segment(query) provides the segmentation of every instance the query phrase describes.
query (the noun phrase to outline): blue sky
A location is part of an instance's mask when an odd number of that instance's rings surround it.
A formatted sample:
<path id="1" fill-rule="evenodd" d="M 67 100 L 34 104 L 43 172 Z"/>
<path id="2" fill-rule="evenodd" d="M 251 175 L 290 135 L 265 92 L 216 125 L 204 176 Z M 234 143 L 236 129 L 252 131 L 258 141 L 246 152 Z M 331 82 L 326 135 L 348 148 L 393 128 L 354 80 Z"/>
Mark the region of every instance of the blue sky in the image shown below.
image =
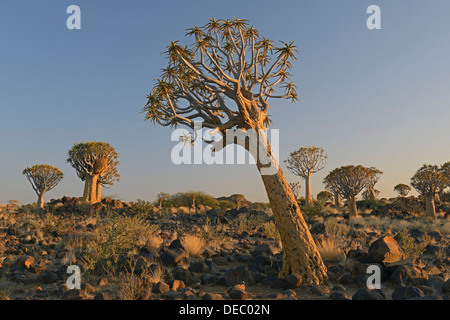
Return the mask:
<path id="1" fill-rule="evenodd" d="M 407 183 L 416 170 L 424 163 L 440 164 L 450 160 L 450 146 L 447 127 L 450 116 L 450 60 L 449 21 L 450 2 L 445 0 L 421 1 L 309 1 L 122 1 L 49 0 L 43 1 L 5 0 L 0 5 L 0 204 L 15 198 L 22 203 L 34 202 L 36 197 L 29 183 L 21 173 L 25 167 L 38 163 L 51 163 L 64 171 L 65 179 L 46 196 L 47 200 L 63 196 L 81 196 L 84 186 L 66 160 L 68 151 L 74 143 L 85 140 L 110 142 L 119 152 L 121 181 L 102 194 L 116 195 L 127 202 L 139 199 L 153 200 L 158 192 L 200 190 L 219 196 L 242 192 L 252 201 L 266 201 L 265 191 L 256 168 L 252 165 L 198 166 L 176 166 L 171 163 L 170 152 L 175 143 L 170 141 L 171 130 L 146 123 L 140 111 L 160 71 L 167 64 L 163 53 L 170 40 L 184 40 L 185 30 L 193 25 L 205 25 L 209 17 L 222 18 L 246 18 L 265 36 L 273 40 L 294 41 L 299 50 L 299 60 L 294 64 L 293 79 L 299 90 L 300 101 L 294 104 L 284 101 L 272 101 L 270 109 L 274 128 L 280 129 L 280 161 L 284 160 L 293 149 L 307 145 L 323 146 L 328 156 L 328 166 L 312 178 L 313 195 L 323 190 L 322 179 L 331 170 L 341 165 L 358 164 L 376 167 L 385 172 L 377 186 L 383 197 L 393 196 L 393 186 L 398 183 Z M 382 30 L 366 29 L 367 7 L 373 3 L 381 7 Z M 82 30 L 68 30 L 66 8 L 73 3 L 81 8 Z M 288 181 L 299 180 L 283 167 Z"/>

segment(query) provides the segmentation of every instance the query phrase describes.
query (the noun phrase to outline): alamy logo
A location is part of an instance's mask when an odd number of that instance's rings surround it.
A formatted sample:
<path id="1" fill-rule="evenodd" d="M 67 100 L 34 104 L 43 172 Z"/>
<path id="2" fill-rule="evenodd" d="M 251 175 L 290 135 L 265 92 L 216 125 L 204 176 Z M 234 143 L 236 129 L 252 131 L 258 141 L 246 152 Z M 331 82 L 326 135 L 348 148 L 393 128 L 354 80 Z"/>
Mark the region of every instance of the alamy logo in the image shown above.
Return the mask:
<path id="1" fill-rule="evenodd" d="M 367 9 L 366 13 L 371 15 L 367 20 L 366 24 L 368 29 L 371 30 L 380 30 L 381 28 L 381 10 L 379 6 L 375 5 L 370 5 Z"/>
<path id="2" fill-rule="evenodd" d="M 367 274 L 372 274 L 368 278 L 366 282 L 367 287 L 369 290 L 380 289 L 381 289 L 381 270 L 379 266 L 375 265 L 370 265 L 367 269 Z"/>
<path id="3" fill-rule="evenodd" d="M 66 13 L 68 14 L 72 14 L 67 18 L 66 25 L 69 30 L 77 29 L 77 30 L 81 29 L 81 10 L 79 6 L 75 5 L 71 5 L 67 8 Z"/>
<path id="4" fill-rule="evenodd" d="M 171 136 L 171 141 L 179 141 L 179 143 L 173 147 L 171 154 L 171 159 L 173 163 L 177 165 L 186 164 L 204 164 L 211 165 L 215 164 L 220 165 L 227 164 L 258 164 L 261 175 L 273 175 L 277 173 L 279 168 L 279 164 L 277 160 L 279 153 L 279 129 L 261 130 L 256 130 L 230 129 L 226 130 L 224 135 L 217 130 L 209 129 L 203 130 L 202 122 L 195 122 L 193 136 L 185 129 L 178 129 L 174 130 Z M 203 142 L 207 142 L 207 146 L 204 148 Z M 267 134 L 270 133 L 270 140 Z"/>
<path id="5" fill-rule="evenodd" d="M 67 269 L 66 273 L 72 275 L 67 279 L 66 284 L 69 289 L 81 289 L 81 274 L 80 267 L 76 265 L 70 265 Z"/>

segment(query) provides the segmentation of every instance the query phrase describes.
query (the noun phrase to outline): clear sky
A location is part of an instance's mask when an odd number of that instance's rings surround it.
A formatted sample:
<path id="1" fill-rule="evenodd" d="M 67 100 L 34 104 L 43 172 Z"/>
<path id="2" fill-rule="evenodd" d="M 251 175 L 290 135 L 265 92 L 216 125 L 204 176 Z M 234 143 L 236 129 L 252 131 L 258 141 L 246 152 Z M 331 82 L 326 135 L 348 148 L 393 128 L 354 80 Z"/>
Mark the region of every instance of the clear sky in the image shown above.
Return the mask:
<path id="1" fill-rule="evenodd" d="M 395 196 L 392 190 L 396 183 L 409 183 L 411 176 L 423 163 L 440 164 L 450 160 L 449 124 L 450 116 L 450 0 L 418 1 L 351 0 L 341 1 L 259 1 L 207 1 L 41 0 L 1 0 L 0 9 L 0 204 L 12 199 L 25 203 L 34 202 L 37 198 L 21 170 L 37 163 L 53 164 L 64 172 L 66 178 L 46 196 L 46 200 L 63 196 L 82 196 L 83 184 L 66 161 L 68 151 L 74 143 L 82 141 L 107 141 L 119 152 L 121 181 L 102 194 L 117 195 L 121 200 L 132 201 L 137 199 L 154 200 L 157 193 L 199 190 L 218 196 L 244 193 L 251 201 L 266 201 L 266 194 L 256 167 L 251 165 L 197 166 L 174 166 L 169 155 L 175 143 L 170 140 L 171 130 L 144 122 L 144 115 L 139 113 L 155 80 L 166 63 L 163 53 L 170 40 L 184 40 L 185 30 L 194 25 L 205 25 L 208 18 L 246 18 L 265 36 L 273 40 L 294 41 L 299 50 L 299 59 L 294 65 L 292 79 L 299 89 L 300 101 L 294 104 L 287 101 L 271 101 L 272 127 L 280 129 L 280 161 L 284 160 L 293 149 L 307 145 L 323 146 L 328 156 L 327 168 L 312 177 L 313 196 L 323 189 L 322 179 L 331 170 L 341 165 L 356 164 L 378 167 L 384 174 L 376 187 L 383 197 Z M 381 7 L 381 30 L 368 30 L 366 8 L 373 3 Z M 81 7 L 81 30 L 66 29 L 67 7 L 72 4 Z M 295 181 L 299 179 L 288 172 L 282 165 L 288 180 Z"/>

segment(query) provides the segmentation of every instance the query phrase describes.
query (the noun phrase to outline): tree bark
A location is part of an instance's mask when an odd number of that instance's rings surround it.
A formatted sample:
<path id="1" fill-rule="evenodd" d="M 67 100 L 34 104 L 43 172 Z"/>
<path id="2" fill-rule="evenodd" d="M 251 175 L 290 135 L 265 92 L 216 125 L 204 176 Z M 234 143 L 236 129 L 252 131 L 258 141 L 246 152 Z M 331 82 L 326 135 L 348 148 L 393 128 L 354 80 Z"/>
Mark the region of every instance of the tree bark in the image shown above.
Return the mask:
<path id="1" fill-rule="evenodd" d="M 101 199 L 97 199 L 99 194 L 97 190 L 98 186 L 98 175 L 87 175 L 86 179 L 85 180 L 85 185 L 83 197 L 83 201 L 93 204 L 100 202 Z"/>
<path id="2" fill-rule="evenodd" d="M 426 216 L 430 218 L 435 219 L 437 218 L 435 208 L 435 202 L 434 195 L 428 195 L 424 198 L 426 198 Z"/>
<path id="3" fill-rule="evenodd" d="M 308 206 L 312 205 L 312 199 L 310 183 L 311 179 L 311 173 L 307 173 L 309 174 L 305 177 L 305 195 L 306 205 Z"/>
<path id="4" fill-rule="evenodd" d="M 96 195 L 97 202 L 101 202 L 102 193 L 101 192 L 102 189 L 100 188 L 102 187 L 100 183 L 97 180 Z"/>
<path id="5" fill-rule="evenodd" d="M 266 190 L 273 213 L 276 226 L 279 232 L 282 244 L 283 256 L 283 262 L 282 269 L 279 276 L 284 277 L 295 273 L 301 275 L 303 280 L 303 286 L 309 286 L 316 285 L 323 282 L 327 276 L 327 270 L 309 230 L 290 187 L 286 180 L 283 172 L 271 150 L 270 144 L 265 136 L 265 141 L 262 142 L 264 151 L 271 159 L 272 163 L 277 165 L 276 173 L 271 175 L 261 174 L 262 179 Z M 257 166 L 261 173 L 262 166 L 258 156 Z M 263 154 L 260 150 L 259 155 Z"/>
<path id="6" fill-rule="evenodd" d="M 38 208 L 44 209 L 44 197 L 45 191 L 44 191 L 40 194 L 38 194 L 38 198 L 37 205 Z"/>
<path id="7" fill-rule="evenodd" d="M 441 194 L 437 193 L 435 195 L 435 203 L 437 203 L 439 205 L 441 202 L 440 195 Z"/>
<path id="8" fill-rule="evenodd" d="M 376 191 L 375 193 L 375 189 L 376 188 L 372 187 L 370 189 L 370 198 L 371 196 L 370 200 L 376 200 L 377 198 Z"/>
<path id="9" fill-rule="evenodd" d="M 340 196 L 338 192 L 335 192 L 334 197 L 335 202 L 335 206 L 336 208 L 340 208 L 341 204 L 341 201 Z"/>
<path id="10" fill-rule="evenodd" d="M 358 213 L 356 201 L 356 196 L 354 196 L 349 198 L 349 216 L 358 216 Z"/>

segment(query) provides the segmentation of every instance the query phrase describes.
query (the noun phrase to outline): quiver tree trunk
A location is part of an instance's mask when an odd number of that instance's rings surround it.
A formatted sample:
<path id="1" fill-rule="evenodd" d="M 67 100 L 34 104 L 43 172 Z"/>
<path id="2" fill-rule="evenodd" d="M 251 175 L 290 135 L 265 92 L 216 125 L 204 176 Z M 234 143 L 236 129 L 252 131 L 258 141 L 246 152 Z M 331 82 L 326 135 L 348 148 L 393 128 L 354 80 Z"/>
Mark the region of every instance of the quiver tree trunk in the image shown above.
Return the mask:
<path id="1" fill-rule="evenodd" d="M 358 214 L 356 199 L 356 196 L 351 196 L 353 197 L 349 197 L 348 201 L 350 202 L 348 204 L 349 208 L 349 216 L 357 216 Z"/>
<path id="2" fill-rule="evenodd" d="M 37 207 L 43 209 L 44 209 L 44 197 L 45 191 L 44 191 L 39 194 L 38 195 Z"/>
<path id="3" fill-rule="evenodd" d="M 438 218 L 437 217 L 436 215 L 435 204 L 435 195 L 427 195 L 425 196 L 426 204 L 426 209 L 425 213 L 427 217 L 434 219 Z"/>
<path id="4" fill-rule="evenodd" d="M 308 206 L 312 205 L 313 199 L 312 200 L 311 189 L 311 185 L 310 187 L 311 179 L 311 173 L 307 173 L 309 174 L 305 177 L 305 197 L 306 205 Z"/>
<path id="5" fill-rule="evenodd" d="M 441 198 L 439 193 L 436 193 L 435 195 L 435 199 L 434 200 L 436 204 L 437 202 L 438 206 L 441 202 Z"/>
<path id="6" fill-rule="evenodd" d="M 340 208 L 341 206 L 341 200 L 340 196 L 338 192 L 335 192 L 334 195 L 335 206 L 336 208 Z"/>
<path id="7" fill-rule="evenodd" d="M 303 279 L 303 286 L 310 286 L 319 284 L 325 280 L 327 271 L 322 259 L 301 212 L 298 204 L 289 185 L 286 180 L 283 172 L 271 150 L 270 145 L 264 135 L 265 141 L 260 145 L 271 159 L 272 164 L 276 163 L 277 169 L 275 174 L 267 175 L 261 174 L 262 179 L 266 190 L 273 213 L 275 223 L 281 238 L 283 255 L 283 262 L 282 269 L 279 276 L 284 277 L 294 273 L 301 275 Z M 257 165 L 260 172 L 263 167 L 258 157 Z"/>
<path id="8" fill-rule="evenodd" d="M 96 194 L 96 198 L 97 202 L 101 202 L 102 192 L 102 186 L 100 182 L 98 181 L 97 180 Z"/>
<path id="9" fill-rule="evenodd" d="M 94 166 L 93 174 L 88 174 L 86 175 L 84 192 L 83 197 L 83 201 L 93 204 L 101 202 L 101 183 L 99 179 L 100 176 L 108 171 L 108 160 L 102 157 L 95 161 Z"/>
<path id="10" fill-rule="evenodd" d="M 370 200 L 376 200 L 377 198 L 376 191 L 375 193 L 375 189 L 376 188 L 372 187 L 369 189 L 370 195 Z"/>
<path id="11" fill-rule="evenodd" d="M 101 188 L 98 183 L 98 175 L 87 175 L 85 179 L 85 184 L 83 197 L 83 201 L 87 202 L 92 204 L 100 202 L 101 199 L 98 198 L 99 195 L 98 188 Z"/>

